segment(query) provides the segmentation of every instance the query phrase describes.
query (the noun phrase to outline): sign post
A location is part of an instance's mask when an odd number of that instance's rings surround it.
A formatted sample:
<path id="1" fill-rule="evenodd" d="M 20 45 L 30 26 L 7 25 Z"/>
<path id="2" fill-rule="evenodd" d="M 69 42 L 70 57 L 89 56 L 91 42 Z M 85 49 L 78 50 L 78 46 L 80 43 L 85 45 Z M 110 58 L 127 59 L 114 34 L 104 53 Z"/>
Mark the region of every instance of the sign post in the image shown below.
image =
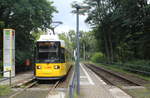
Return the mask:
<path id="1" fill-rule="evenodd" d="M 4 38 L 3 45 L 3 70 L 6 71 L 11 71 L 11 77 L 14 77 L 15 75 L 15 30 L 11 29 L 4 29 L 3 32 L 3 40 Z M 3 77 L 10 77 L 10 73 L 8 72 L 7 72 L 3 74 Z"/>

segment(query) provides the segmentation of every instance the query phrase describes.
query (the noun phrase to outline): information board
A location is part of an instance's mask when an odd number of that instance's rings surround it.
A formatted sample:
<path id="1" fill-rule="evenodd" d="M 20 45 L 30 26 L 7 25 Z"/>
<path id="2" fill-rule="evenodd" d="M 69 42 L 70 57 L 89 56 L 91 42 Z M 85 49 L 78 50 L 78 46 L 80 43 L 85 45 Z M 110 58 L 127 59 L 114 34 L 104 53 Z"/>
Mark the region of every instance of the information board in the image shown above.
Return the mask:
<path id="1" fill-rule="evenodd" d="M 4 29 L 3 32 L 3 65 L 4 71 L 8 71 L 11 70 L 11 77 L 15 76 L 15 30 L 11 29 Z M 2 75 L 5 77 L 10 77 L 10 73 L 8 72 L 6 72 Z"/>

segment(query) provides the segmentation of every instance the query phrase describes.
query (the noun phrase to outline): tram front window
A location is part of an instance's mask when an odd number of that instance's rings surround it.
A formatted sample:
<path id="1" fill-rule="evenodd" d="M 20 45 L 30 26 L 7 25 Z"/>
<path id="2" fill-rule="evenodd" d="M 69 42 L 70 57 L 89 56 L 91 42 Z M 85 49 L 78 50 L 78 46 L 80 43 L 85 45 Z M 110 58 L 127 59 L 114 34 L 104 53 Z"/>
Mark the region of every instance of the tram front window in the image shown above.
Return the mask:
<path id="1" fill-rule="evenodd" d="M 38 59 L 36 59 L 40 62 L 51 63 L 56 63 L 60 61 L 59 56 L 57 54 L 59 53 L 53 52 L 44 52 L 40 53 L 39 51 L 38 55 Z"/>
<path id="2" fill-rule="evenodd" d="M 60 62 L 60 56 L 59 53 L 60 55 L 59 50 L 59 45 L 55 44 L 52 45 L 50 44 L 51 45 L 47 44 L 42 45 L 44 44 L 39 45 L 41 44 L 38 45 L 37 56 L 37 62 L 41 63 L 39 62 L 50 63 L 56 63 Z"/>

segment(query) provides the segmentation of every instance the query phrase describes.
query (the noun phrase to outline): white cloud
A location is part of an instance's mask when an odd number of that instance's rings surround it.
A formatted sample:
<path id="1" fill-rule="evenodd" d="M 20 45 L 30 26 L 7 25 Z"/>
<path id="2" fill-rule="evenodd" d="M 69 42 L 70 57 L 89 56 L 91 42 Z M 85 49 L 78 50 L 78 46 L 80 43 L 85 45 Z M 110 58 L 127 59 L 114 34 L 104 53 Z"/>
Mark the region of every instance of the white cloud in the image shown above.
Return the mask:
<path id="1" fill-rule="evenodd" d="M 54 30 L 57 32 L 66 32 L 70 30 L 76 30 L 76 15 L 72 14 L 71 11 L 75 9 L 71 8 L 71 3 L 74 1 L 80 1 L 80 2 L 84 0 L 51 0 L 54 2 L 54 6 L 56 6 L 56 7 L 59 12 L 59 13 L 54 14 L 53 22 L 54 21 L 61 21 L 64 23 L 60 25 Z M 85 15 L 86 16 L 81 16 L 80 14 L 79 21 L 80 19 L 79 23 L 80 27 L 79 26 L 80 30 L 87 31 L 89 30 L 89 26 L 86 26 L 88 25 L 84 23 L 86 22 L 84 22 L 87 16 Z"/>
<path id="2" fill-rule="evenodd" d="M 59 33 L 68 32 L 70 30 L 71 30 L 75 29 L 67 25 L 63 25 L 58 27 L 55 29 L 56 34 L 57 33 Z"/>

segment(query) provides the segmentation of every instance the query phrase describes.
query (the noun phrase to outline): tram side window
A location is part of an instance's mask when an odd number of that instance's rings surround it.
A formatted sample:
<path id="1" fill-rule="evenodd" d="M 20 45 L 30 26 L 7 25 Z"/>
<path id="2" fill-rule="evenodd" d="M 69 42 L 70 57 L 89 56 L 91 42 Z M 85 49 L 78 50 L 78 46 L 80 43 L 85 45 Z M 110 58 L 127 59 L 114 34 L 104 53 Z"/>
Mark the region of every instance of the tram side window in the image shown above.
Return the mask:
<path id="1" fill-rule="evenodd" d="M 64 63 L 65 61 L 65 49 L 63 48 L 61 48 L 61 53 L 60 58 L 61 56 L 61 62 Z"/>

